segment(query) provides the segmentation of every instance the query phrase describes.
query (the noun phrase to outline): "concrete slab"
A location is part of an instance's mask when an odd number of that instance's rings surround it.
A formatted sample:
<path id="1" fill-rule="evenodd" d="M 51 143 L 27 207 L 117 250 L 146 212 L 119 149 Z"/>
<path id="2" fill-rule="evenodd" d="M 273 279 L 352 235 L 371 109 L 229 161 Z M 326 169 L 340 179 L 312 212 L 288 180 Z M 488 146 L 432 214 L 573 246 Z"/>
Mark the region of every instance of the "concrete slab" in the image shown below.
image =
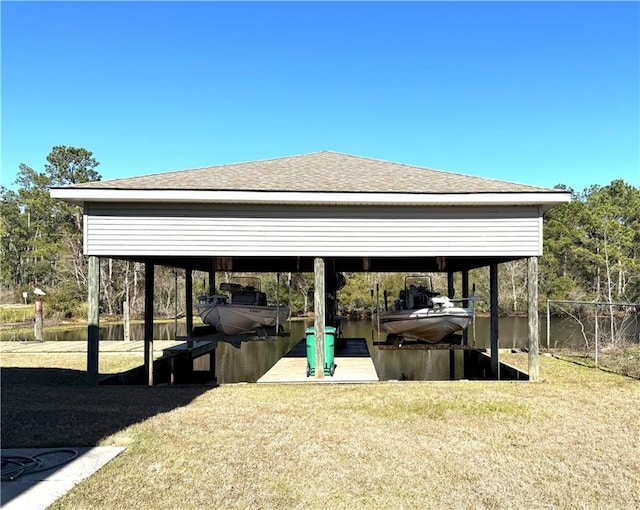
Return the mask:
<path id="1" fill-rule="evenodd" d="M 2 481 L 0 487 L 0 505 L 3 510 L 44 510 L 76 485 L 91 475 L 122 452 L 124 447 L 86 447 L 82 448 L 56 448 L 38 449 L 34 448 L 4 449 L 0 451 L 2 457 L 32 457 L 40 455 L 44 463 L 42 467 L 52 466 L 69 458 L 72 454 L 69 450 L 74 450 L 78 452 L 78 456 L 66 464 L 49 470 L 31 473 L 26 473 L 12 481 Z"/>

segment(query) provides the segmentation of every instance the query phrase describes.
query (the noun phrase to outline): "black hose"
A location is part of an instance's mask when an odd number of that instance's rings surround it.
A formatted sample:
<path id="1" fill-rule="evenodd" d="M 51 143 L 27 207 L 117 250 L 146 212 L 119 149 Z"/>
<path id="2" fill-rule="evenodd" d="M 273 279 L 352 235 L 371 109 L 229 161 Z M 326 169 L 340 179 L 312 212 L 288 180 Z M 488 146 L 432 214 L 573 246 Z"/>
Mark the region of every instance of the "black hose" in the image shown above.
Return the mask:
<path id="1" fill-rule="evenodd" d="M 25 474 L 41 472 L 49 470 L 63 465 L 78 457 L 79 453 L 76 449 L 64 449 L 49 450 L 32 456 L 6 455 L 0 456 L 0 481 L 12 481 Z M 45 465 L 45 461 L 43 457 L 54 454 L 59 454 L 62 453 L 70 453 L 69 457 L 51 465 Z"/>

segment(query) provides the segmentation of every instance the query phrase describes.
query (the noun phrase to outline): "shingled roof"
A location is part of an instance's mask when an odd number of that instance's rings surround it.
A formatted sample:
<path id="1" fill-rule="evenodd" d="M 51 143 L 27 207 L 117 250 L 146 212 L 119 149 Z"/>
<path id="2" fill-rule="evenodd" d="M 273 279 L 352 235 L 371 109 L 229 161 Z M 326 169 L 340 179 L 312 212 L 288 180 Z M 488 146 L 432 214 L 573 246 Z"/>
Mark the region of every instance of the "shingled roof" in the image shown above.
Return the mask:
<path id="1" fill-rule="evenodd" d="M 121 190 L 189 190 L 212 191 L 253 191 L 351 193 L 418 193 L 422 194 L 459 193 L 523 193 L 558 192 L 552 189 L 484 178 L 327 151 L 281 158 L 215 166 L 134 177 L 86 183 L 74 186 L 74 188 Z"/>

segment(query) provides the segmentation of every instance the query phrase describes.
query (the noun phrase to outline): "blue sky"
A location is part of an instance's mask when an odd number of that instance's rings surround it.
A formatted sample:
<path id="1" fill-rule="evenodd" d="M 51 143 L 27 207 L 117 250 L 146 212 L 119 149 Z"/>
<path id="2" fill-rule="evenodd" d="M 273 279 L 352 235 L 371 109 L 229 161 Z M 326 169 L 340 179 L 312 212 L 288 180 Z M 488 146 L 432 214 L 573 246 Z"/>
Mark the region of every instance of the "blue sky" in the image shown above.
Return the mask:
<path id="1" fill-rule="evenodd" d="M 81 146 L 93 152 L 104 179 L 329 150 L 486 177 L 549 187 L 563 183 L 579 191 L 593 184 L 605 185 L 618 178 L 640 187 L 640 4 L 636 2 L 372 2 L 230 2 L 103 2 L 5 2 L 1 3 L 2 43 L 2 184 L 12 188 L 20 162 L 41 171 L 53 145 Z"/>

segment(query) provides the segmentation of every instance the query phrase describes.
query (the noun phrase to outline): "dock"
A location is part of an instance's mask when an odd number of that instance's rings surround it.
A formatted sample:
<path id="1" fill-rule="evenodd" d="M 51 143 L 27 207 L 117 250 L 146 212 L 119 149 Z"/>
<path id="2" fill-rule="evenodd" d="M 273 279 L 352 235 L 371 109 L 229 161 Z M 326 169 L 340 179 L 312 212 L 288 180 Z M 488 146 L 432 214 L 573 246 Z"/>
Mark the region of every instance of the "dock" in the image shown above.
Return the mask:
<path id="1" fill-rule="evenodd" d="M 323 384 L 340 383 L 367 383 L 380 381 L 369 352 L 365 338 L 341 338 L 336 341 L 334 353 L 334 362 L 336 366 L 333 377 L 325 374 L 324 378 L 318 379 L 313 376 L 307 377 L 306 339 L 303 339 L 298 343 L 266 373 L 258 379 L 257 383 L 317 383 Z"/>
<path id="2" fill-rule="evenodd" d="M 307 361 L 306 356 L 306 342 L 304 338 L 256 382 L 261 383 L 356 383 L 375 382 L 379 380 L 364 338 L 353 338 L 351 339 L 339 339 L 334 352 L 335 371 L 333 376 L 326 376 L 322 379 L 306 376 Z M 216 340 L 204 335 L 190 342 L 184 339 L 174 340 L 157 340 L 153 342 L 155 361 L 170 360 L 170 380 L 174 379 L 176 355 L 183 353 L 191 359 L 210 353 L 216 344 Z M 27 342 L 0 342 L 0 353 L 87 353 L 87 341 L 54 341 L 40 342 L 31 341 Z M 142 361 L 144 353 L 144 340 L 127 341 L 101 341 L 99 347 L 100 353 L 128 355 L 139 355 Z"/>
<path id="3" fill-rule="evenodd" d="M 47 341 L 43 342 L 33 341 L 4 341 L 0 342 L 0 353 L 87 353 L 87 341 L 82 340 L 80 341 Z M 113 341 L 107 340 L 101 340 L 99 343 L 99 349 L 100 353 L 118 354 L 132 354 L 144 356 L 144 340 L 138 340 L 127 341 L 117 340 Z M 185 342 L 170 340 L 154 340 L 154 358 L 159 358 L 166 354 L 164 352 L 178 347 Z"/>

